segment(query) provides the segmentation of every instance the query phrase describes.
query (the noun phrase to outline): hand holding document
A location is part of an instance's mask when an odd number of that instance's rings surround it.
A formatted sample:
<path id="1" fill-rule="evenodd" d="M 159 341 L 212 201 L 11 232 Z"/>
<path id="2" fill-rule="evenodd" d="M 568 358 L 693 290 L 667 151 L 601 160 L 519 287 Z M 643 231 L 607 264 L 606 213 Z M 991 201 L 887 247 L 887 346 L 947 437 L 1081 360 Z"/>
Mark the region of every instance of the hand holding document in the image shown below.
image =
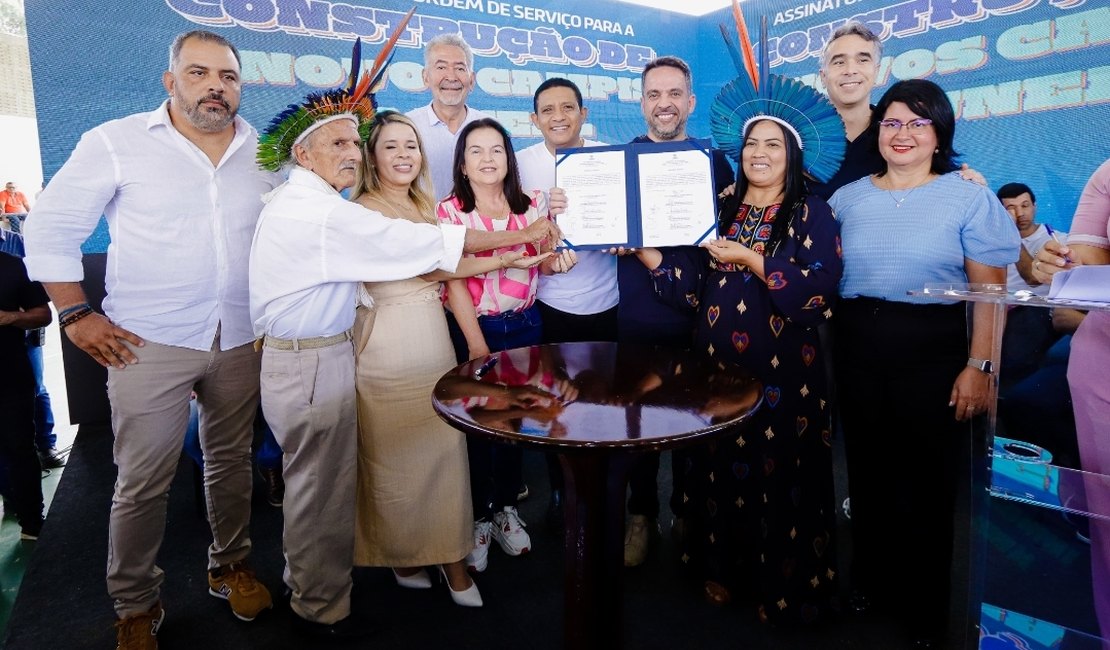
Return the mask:
<path id="1" fill-rule="evenodd" d="M 1110 265 L 1093 265 L 1091 266 L 1078 266 L 1072 269 L 1055 273 L 1052 277 L 1052 282 L 1048 299 L 1075 300 L 1110 303 Z"/>
<path id="2" fill-rule="evenodd" d="M 566 192 L 567 208 L 557 219 L 568 247 L 583 249 L 634 248 L 699 244 L 716 236 L 716 216 L 713 174 L 708 140 L 664 143 L 634 143 L 626 145 L 563 150 L 557 152 L 557 185 Z"/>

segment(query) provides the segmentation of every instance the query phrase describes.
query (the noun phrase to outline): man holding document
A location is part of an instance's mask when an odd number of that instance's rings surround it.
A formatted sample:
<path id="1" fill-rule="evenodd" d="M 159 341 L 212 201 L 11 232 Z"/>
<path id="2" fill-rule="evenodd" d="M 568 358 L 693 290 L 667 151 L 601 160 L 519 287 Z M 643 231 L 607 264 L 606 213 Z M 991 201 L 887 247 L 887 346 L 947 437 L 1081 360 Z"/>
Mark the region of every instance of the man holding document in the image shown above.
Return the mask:
<path id="1" fill-rule="evenodd" d="M 601 251 L 579 251 L 578 264 L 567 273 L 541 276 L 538 292 L 538 301 L 544 325 L 544 342 L 599 341 L 615 341 L 618 294 L 615 257 Z M 543 141 L 520 151 L 517 156 L 523 186 L 526 191 L 539 190 L 549 194 L 556 186 L 556 149 L 596 147 L 604 143 L 583 139 L 580 133 L 589 111 L 582 105 L 581 91 L 573 82 L 564 78 L 552 78 L 543 82 L 535 91 L 532 123 L 543 133 Z M 561 192 L 555 192 L 554 201 L 562 201 Z"/>
<path id="2" fill-rule="evenodd" d="M 635 257 L 618 257 L 618 281 L 620 300 L 618 311 L 618 340 L 684 348 L 690 346 L 693 329 L 693 313 L 680 311 L 656 299 L 649 273 Z M 648 63 L 643 70 L 641 107 L 648 129 L 647 133 L 634 139 L 633 143 L 659 143 L 691 140 L 686 131 L 686 124 L 695 107 L 696 99 L 692 91 L 692 77 L 689 66 L 679 57 L 663 56 Z M 659 509 L 657 479 L 660 457 L 657 452 L 644 455 L 630 472 L 629 520 L 626 528 L 624 561 L 626 566 L 637 566 L 646 560 L 651 529 L 658 530 L 657 518 Z M 734 172 L 725 154 L 712 149 L 711 157 L 715 195 L 734 182 Z M 676 483 L 673 487 L 671 506 L 677 517 L 681 518 L 681 489 Z M 644 214 L 656 214 L 665 219 L 670 217 L 667 205 L 645 205 Z M 676 470 L 673 475 L 678 478 L 682 473 Z"/>

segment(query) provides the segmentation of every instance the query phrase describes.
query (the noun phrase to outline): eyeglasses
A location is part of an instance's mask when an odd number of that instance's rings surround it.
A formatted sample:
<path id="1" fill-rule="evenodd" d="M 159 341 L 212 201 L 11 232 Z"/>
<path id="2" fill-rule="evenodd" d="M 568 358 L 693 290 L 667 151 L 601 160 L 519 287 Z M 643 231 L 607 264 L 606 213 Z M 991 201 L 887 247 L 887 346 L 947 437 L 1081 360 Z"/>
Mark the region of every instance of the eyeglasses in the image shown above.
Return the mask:
<path id="1" fill-rule="evenodd" d="M 888 118 L 879 121 L 878 124 L 883 128 L 898 132 L 905 126 L 911 134 L 918 134 L 924 132 L 926 128 L 933 123 L 933 120 L 925 118 L 919 118 L 906 122 L 892 118 Z"/>

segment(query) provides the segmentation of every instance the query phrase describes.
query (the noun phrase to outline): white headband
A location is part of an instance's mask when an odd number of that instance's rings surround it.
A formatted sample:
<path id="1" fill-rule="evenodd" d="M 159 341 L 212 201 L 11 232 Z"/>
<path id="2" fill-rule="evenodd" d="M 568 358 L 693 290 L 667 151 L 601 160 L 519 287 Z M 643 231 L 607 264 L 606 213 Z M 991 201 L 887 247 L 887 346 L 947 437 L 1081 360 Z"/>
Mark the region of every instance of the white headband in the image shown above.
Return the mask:
<path id="1" fill-rule="evenodd" d="M 798 144 L 800 150 L 804 150 L 804 145 L 801 137 L 798 131 L 790 124 L 786 121 L 780 118 L 768 115 L 756 115 L 745 121 L 741 130 L 741 134 L 747 134 L 749 126 L 756 122 L 766 120 L 772 121 L 784 127 L 790 133 L 794 136 Z"/>
<path id="2" fill-rule="evenodd" d="M 342 119 L 347 119 L 352 121 L 357 128 L 359 124 L 359 119 L 354 113 L 343 113 L 329 116 L 314 123 L 305 129 L 294 141 L 293 145 L 299 144 L 310 134 L 324 125 Z"/>

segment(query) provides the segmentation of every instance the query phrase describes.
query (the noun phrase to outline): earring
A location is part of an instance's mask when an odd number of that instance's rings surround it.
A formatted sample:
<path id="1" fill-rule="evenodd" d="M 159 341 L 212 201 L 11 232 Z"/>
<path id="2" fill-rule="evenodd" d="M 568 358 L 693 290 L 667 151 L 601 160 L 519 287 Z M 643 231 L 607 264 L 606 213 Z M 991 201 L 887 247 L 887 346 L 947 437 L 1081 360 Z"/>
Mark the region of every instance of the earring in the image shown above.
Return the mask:
<path id="1" fill-rule="evenodd" d="M 935 154 L 939 154 L 940 153 L 939 148 L 936 148 L 934 151 Z"/>

